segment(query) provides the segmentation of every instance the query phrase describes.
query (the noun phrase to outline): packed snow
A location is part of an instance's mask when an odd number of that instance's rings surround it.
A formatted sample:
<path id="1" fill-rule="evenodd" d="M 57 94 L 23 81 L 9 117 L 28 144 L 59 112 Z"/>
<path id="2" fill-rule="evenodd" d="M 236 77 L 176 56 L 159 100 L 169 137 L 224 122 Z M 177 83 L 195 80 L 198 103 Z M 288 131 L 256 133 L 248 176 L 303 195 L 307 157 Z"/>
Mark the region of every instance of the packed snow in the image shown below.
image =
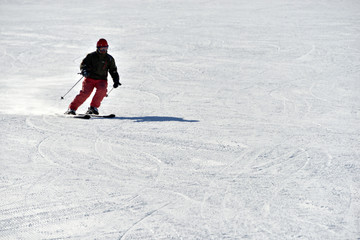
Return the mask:
<path id="1" fill-rule="evenodd" d="M 271 0 L 116 0 L 102 1 L 0 0 L 0 120 L 0 239 L 207 239 L 360 239 L 360 0 Z M 115 58 L 123 85 L 109 93 L 99 109 L 102 114 L 117 114 L 113 119 L 80 119 L 64 118 L 63 114 L 82 86 L 80 82 L 61 100 L 62 96 L 80 79 L 79 66 L 86 54 L 93 51 L 99 38 L 108 39 L 110 54 Z M 91 98 L 77 110 L 81 113 L 86 111 Z"/>

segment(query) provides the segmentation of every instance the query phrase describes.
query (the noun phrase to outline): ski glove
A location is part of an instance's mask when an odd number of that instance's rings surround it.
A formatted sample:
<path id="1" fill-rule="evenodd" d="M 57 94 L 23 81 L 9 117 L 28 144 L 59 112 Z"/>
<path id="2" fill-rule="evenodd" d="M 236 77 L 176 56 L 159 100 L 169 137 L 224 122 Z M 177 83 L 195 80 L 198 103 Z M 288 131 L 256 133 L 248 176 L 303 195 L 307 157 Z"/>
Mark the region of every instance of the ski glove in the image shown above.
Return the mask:
<path id="1" fill-rule="evenodd" d="M 81 71 L 81 75 L 82 75 L 86 78 L 90 76 L 90 71 L 89 73 L 86 69 L 82 69 Z"/>
<path id="2" fill-rule="evenodd" d="M 116 82 L 114 79 L 114 82 L 113 87 L 116 88 L 119 86 L 121 86 L 121 84 L 118 79 Z"/>

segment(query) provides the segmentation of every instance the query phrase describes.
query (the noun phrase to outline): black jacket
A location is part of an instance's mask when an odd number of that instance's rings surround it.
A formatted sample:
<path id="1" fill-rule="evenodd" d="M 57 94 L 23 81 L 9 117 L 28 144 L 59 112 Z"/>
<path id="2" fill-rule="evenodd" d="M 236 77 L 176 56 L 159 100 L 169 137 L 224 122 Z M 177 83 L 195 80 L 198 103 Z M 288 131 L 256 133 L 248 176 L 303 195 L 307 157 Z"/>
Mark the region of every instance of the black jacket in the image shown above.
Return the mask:
<path id="1" fill-rule="evenodd" d="M 85 70 L 91 74 L 87 77 L 90 78 L 100 80 L 107 80 L 108 72 L 109 72 L 114 82 L 119 82 L 119 75 L 117 71 L 117 66 L 116 66 L 114 58 L 110 55 L 106 53 L 107 54 L 101 54 L 96 51 L 95 52 L 89 53 L 83 60 L 80 66 L 80 70 Z"/>

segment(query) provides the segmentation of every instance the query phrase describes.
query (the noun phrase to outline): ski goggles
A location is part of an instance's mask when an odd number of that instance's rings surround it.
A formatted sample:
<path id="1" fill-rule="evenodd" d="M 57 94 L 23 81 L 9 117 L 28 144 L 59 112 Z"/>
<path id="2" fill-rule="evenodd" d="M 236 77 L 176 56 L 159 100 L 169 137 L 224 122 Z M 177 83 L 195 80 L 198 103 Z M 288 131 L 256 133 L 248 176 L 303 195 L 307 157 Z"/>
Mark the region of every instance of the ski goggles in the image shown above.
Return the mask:
<path id="1" fill-rule="evenodd" d="M 102 52 L 102 53 L 107 51 L 108 49 L 107 45 L 106 47 L 98 47 L 96 48 L 100 51 L 98 52 Z"/>

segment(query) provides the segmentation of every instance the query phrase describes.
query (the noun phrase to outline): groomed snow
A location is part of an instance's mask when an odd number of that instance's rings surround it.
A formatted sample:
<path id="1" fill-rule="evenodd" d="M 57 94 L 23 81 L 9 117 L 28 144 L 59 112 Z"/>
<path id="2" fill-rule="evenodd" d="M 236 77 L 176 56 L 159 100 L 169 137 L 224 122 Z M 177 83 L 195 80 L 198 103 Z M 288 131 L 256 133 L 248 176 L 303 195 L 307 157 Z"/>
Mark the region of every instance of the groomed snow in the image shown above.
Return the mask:
<path id="1" fill-rule="evenodd" d="M 360 239 L 360 0 L 271 0 L 173 0 L 122 0 L 102 1 L 0 0 L 0 147 L 0 239 L 99 239 L 103 240 L 162 239 Z M 116 60 L 123 85 L 110 93 L 100 108 L 100 113 L 116 113 L 116 119 L 96 119 L 84 120 L 59 117 L 80 89 L 79 83 L 63 100 L 59 100 L 79 78 L 79 64 L 86 54 L 94 50 L 98 38 L 106 38 L 110 44 L 109 52 Z M 88 100 L 77 112 L 84 112 L 89 104 Z"/>

